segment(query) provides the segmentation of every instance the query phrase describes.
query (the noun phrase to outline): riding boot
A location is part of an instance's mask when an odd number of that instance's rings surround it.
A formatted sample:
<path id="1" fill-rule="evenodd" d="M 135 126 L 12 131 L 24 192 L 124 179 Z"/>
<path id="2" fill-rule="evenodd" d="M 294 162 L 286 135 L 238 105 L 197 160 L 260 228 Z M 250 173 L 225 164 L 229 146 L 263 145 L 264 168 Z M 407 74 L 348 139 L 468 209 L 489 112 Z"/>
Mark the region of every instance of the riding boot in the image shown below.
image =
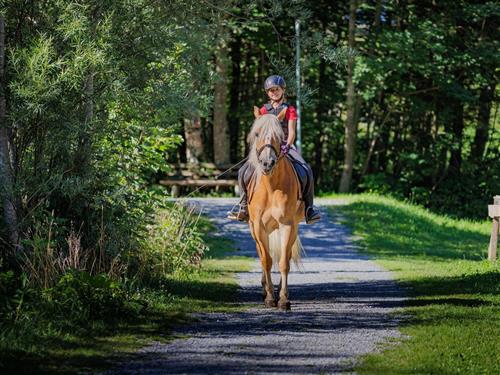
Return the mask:
<path id="1" fill-rule="evenodd" d="M 247 192 L 247 186 L 251 178 L 253 171 L 248 162 L 247 162 L 238 170 L 238 182 L 240 193 L 240 202 L 232 208 L 232 210 L 228 212 L 227 219 L 235 220 L 247 222 L 249 219 L 248 211 Z"/>
<path id="2" fill-rule="evenodd" d="M 313 224 L 321 219 L 321 217 L 320 213 L 314 206 L 312 202 L 312 200 L 306 199 L 304 200 L 305 206 L 305 218 L 306 224 Z"/>
<path id="3" fill-rule="evenodd" d="M 306 224 L 312 224 L 320 220 L 321 216 L 318 210 L 313 206 L 314 194 L 314 181 L 312 172 L 311 168 L 307 165 L 308 168 L 306 168 L 308 177 L 307 182 L 303 196 L 305 207 L 305 218 Z"/>
<path id="4" fill-rule="evenodd" d="M 302 191 L 302 196 L 305 206 L 305 220 L 307 224 L 312 224 L 320 219 L 320 214 L 313 205 L 314 193 L 314 178 L 312 170 L 308 164 L 304 160 L 294 147 L 292 147 L 289 152 L 289 157 L 291 157 L 293 166 L 298 175 Z"/>
<path id="5" fill-rule="evenodd" d="M 228 219 L 246 222 L 249 220 L 248 210 L 247 195 L 245 190 L 241 189 L 241 186 L 240 189 L 241 194 L 239 203 L 233 207 L 231 211 L 228 212 L 227 217 Z"/>

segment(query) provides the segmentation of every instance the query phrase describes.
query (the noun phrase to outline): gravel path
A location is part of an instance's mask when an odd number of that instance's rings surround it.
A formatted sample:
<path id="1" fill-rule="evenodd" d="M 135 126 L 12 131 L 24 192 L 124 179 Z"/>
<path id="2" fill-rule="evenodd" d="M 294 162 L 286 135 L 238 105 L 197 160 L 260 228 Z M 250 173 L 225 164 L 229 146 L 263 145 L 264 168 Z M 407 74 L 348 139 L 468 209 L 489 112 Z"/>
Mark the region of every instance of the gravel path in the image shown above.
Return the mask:
<path id="1" fill-rule="evenodd" d="M 197 315 L 200 321 L 187 327 L 180 327 L 175 333 L 189 338 L 176 340 L 168 344 L 155 343 L 142 349 L 134 360 L 125 363 L 111 373 L 176 374 L 324 374 L 351 373 L 356 357 L 376 350 L 377 344 L 389 338 L 401 336 L 397 329 L 398 319 L 390 315 L 394 308 L 401 306 L 405 294 L 395 283 L 391 275 L 366 257 L 358 253 L 348 229 L 323 210 L 323 219 L 313 226 L 301 225 L 299 231 L 307 256 L 303 258 L 304 271 L 291 271 L 289 278 L 289 289 L 292 311 L 286 312 L 260 307 L 250 309 L 240 313 L 214 313 Z M 205 207 L 219 229 L 217 235 L 230 237 L 235 240 L 241 254 L 256 257 L 255 246 L 246 224 L 225 220 L 225 214 L 236 201 L 232 199 L 195 199 L 197 203 Z M 241 300 L 245 303 L 261 303 L 260 266 L 256 259 L 254 271 L 239 274 L 238 279 L 241 286 Z M 337 200 L 317 200 L 319 206 L 342 204 Z M 279 282 L 279 273 L 273 275 L 273 282 Z"/>

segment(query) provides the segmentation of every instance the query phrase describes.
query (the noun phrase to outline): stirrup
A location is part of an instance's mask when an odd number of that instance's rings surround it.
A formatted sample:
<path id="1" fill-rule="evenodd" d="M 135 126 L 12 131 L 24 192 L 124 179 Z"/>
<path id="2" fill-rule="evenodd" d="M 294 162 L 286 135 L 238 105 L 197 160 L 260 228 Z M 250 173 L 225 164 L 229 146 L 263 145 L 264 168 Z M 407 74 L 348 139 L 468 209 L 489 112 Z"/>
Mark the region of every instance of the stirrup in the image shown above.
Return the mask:
<path id="1" fill-rule="evenodd" d="M 321 218 L 321 216 L 319 212 L 314 210 L 313 206 L 310 207 L 309 206 L 305 213 L 305 218 L 306 224 L 313 224 L 320 220 Z M 313 211 L 309 217 L 307 214 L 311 209 Z"/>
<path id="2" fill-rule="evenodd" d="M 227 218 L 231 220 L 235 220 L 244 222 L 248 222 L 249 219 L 248 214 L 245 210 L 242 209 L 240 205 L 238 205 L 238 210 L 239 211 L 235 212 L 235 207 L 237 206 L 233 206 L 232 210 L 227 213 Z"/>

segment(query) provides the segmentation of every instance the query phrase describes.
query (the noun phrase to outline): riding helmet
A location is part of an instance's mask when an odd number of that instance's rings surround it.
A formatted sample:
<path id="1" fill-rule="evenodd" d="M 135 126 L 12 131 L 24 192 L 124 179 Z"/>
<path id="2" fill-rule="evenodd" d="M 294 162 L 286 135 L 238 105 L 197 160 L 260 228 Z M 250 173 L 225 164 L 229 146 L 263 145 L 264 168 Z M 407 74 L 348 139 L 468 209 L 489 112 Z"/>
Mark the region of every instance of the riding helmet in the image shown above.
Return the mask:
<path id="1" fill-rule="evenodd" d="M 280 87 L 285 90 L 286 85 L 285 81 L 283 77 L 278 75 L 271 75 L 265 80 L 264 87 L 265 91 L 267 92 L 270 88 L 275 87 Z"/>

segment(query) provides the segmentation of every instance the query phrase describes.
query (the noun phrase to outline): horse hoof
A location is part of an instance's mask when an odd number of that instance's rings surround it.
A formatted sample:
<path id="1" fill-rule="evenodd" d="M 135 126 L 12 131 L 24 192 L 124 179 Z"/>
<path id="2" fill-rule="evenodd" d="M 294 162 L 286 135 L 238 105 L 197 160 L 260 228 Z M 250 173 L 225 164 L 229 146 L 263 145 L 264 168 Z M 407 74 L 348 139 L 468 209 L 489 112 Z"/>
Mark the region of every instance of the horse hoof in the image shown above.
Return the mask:
<path id="1" fill-rule="evenodd" d="M 278 304 L 278 309 L 284 311 L 290 311 L 291 309 L 291 305 L 290 301 L 281 302 L 281 300 Z"/>
<path id="2" fill-rule="evenodd" d="M 274 308 L 278 305 L 277 304 L 276 300 L 272 299 L 274 300 L 266 300 L 264 301 L 265 307 L 272 308 Z"/>

